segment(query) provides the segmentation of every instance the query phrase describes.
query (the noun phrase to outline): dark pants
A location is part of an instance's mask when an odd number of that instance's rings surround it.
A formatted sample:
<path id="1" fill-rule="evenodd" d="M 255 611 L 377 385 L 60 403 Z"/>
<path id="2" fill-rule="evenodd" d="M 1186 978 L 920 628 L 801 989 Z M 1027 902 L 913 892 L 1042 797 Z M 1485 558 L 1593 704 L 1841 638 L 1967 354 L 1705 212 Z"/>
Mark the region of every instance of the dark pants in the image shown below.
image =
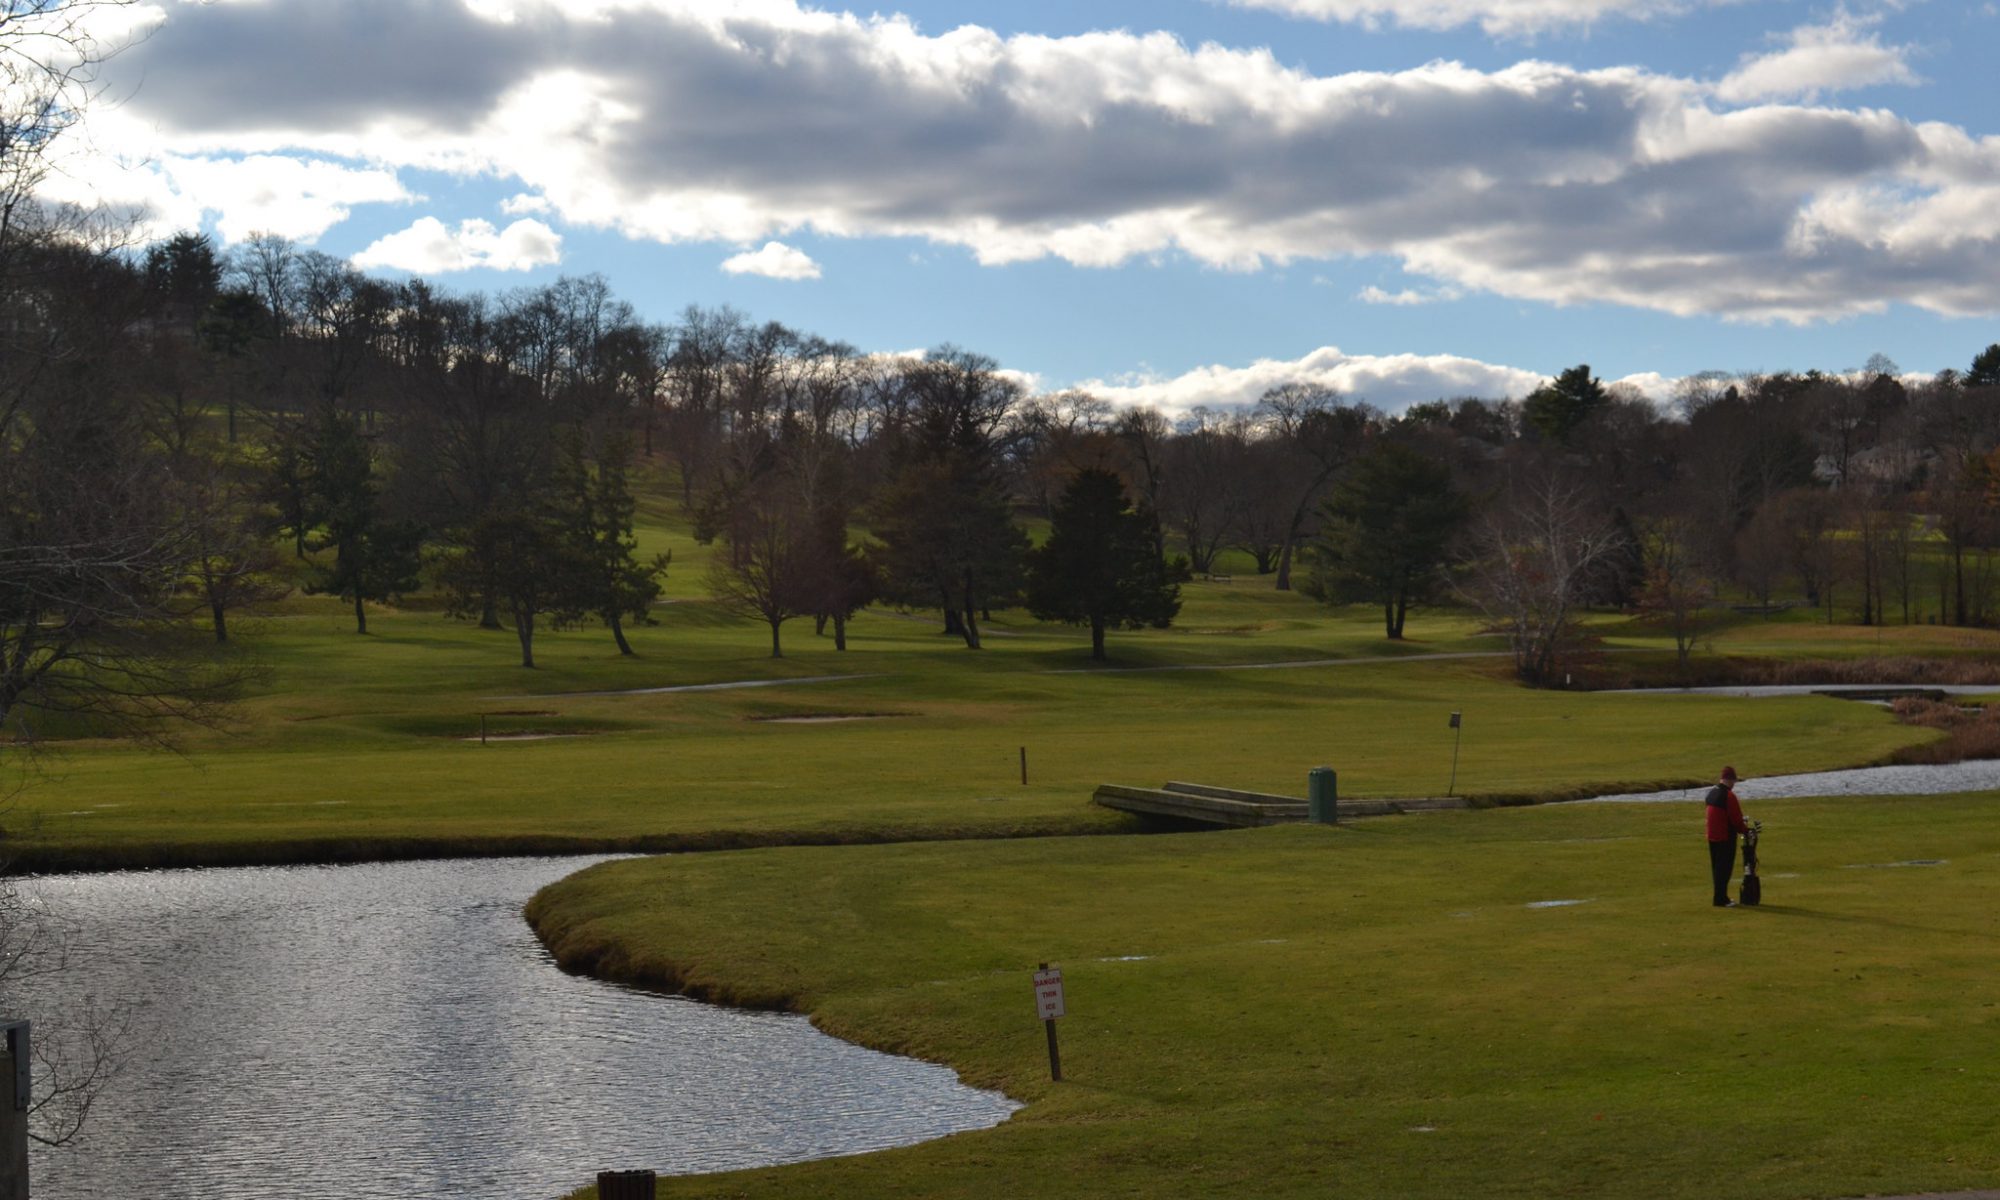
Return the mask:
<path id="1" fill-rule="evenodd" d="M 1729 903 L 1727 888 L 1734 869 L 1736 854 L 1736 839 L 1733 834 L 1724 841 L 1712 841 L 1708 843 L 1713 883 L 1713 903 L 1719 907 Z"/>

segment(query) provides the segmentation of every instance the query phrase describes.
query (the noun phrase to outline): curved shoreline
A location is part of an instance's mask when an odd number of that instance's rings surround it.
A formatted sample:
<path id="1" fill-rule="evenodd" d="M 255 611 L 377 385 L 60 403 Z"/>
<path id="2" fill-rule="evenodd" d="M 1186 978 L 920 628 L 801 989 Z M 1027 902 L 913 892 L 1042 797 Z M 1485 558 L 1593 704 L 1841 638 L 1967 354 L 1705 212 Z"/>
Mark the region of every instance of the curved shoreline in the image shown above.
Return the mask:
<path id="1" fill-rule="evenodd" d="M 807 830 L 710 830 L 591 838 L 559 834 L 477 837 L 441 837 L 329 838 L 270 843 L 193 843 L 147 846 L 20 847 L 6 855 L 6 842 L 0 841 L 5 875 L 89 874 L 133 870 L 274 866 L 349 865 L 375 862 L 595 854 L 675 854 L 801 846 L 864 845 L 1107 835 L 1143 832 L 1136 821 L 1108 825 L 1094 812 L 1090 823 L 1064 818 L 997 827 L 911 826 L 838 827 Z"/>
<path id="2" fill-rule="evenodd" d="M 966 1065 L 924 1052 L 903 1041 L 873 1035 L 866 1026 L 829 1029 L 805 997 L 794 991 L 742 987 L 726 980 L 706 981 L 696 978 L 694 964 L 684 961 L 633 958 L 629 943 L 613 937 L 594 942 L 579 936 L 591 919 L 570 920 L 562 914 L 562 901 L 553 894 L 589 871 L 612 863 L 600 863 L 569 875 L 538 890 L 521 910 L 521 916 L 558 968 L 567 973 L 648 992 L 723 1007 L 802 1016 L 824 1035 L 873 1052 L 913 1060 L 950 1070 L 961 1085 L 1000 1094 L 1015 1106 L 1011 1114 L 988 1129 L 1004 1126 L 1029 1108 L 1034 1099 L 1019 1095 L 996 1080 L 968 1078 Z"/>

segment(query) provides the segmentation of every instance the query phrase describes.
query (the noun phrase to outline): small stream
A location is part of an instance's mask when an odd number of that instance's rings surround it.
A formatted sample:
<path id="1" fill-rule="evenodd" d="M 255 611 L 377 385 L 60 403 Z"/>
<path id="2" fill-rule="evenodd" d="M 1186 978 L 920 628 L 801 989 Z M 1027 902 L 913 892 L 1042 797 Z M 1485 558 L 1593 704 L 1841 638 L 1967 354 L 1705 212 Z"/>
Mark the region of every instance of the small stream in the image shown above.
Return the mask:
<path id="1" fill-rule="evenodd" d="M 519 914 L 533 891 L 601 859 L 565 857 L 124 873 L 25 880 L 21 890 L 60 920 L 73 946 L 69 969 L 20 989 L 34 1009 L 92 994 L 130 1007 L 135 1032 L 125 1072 L 93 1112 L 81 1145 L 33 1152 L 34 1194 L 64 1200 L 223 1200 L 266 1196 L 297 1200 L 550 1200 L 610 1169 L 645 1167 L 682 1174 L 758 1166 L 899 1146 L 1002 1122 L 1018 1107 L 1004 1096 L 963 1087 L 949 1069 L 871 1052 L 818 1033 L 803 1017 L 725 1009 L 567 975 L 558 970 Z"/>
<path id="2" fill-rule="evenodd" d="M 1735 790 L 1747 805 L 1757 799 L 1892 795 L 1939 795 L 2000 789 L 2000 761 L 1979 760 L 1950 764 L 1896 765 L 1745 779 Z M 1609 690 L 1602 695 L 1672 695 L 1759 698 L 1872 693 L 1901 689 L 1965 696 L 2000 695 L 2000 685 L 1820 684 L 1812 685 L 1737 685 L 1688 688 L 1660 688 Z M 1698 788 L 1598 796 L 1583 802 L 1666 802 L 1704 799 L 1710 784 Z"/>
<path id="3" fill-rule="evenodd" d="M 1894 795 L 1939 795 L 2000 789 L 2000 760 L 1977 760 L 1951 764 L 1898 765 L 1765 777 L 1749 777 L 1737 784 L 1735 791 L 1746 807 L 1761 799 Z M 1712 784 L 1697 788 L 1600 796 L 1579 802 L 1644 802 L 1701 801 Z"/>

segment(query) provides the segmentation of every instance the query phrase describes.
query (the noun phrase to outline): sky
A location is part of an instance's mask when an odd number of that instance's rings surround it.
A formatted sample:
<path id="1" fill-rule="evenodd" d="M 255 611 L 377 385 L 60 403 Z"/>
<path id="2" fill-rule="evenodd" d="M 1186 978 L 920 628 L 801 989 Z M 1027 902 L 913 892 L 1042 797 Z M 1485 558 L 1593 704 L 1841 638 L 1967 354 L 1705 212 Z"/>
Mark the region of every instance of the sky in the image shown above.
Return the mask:
<path id="1" fill-rule="evenodd" d="M 1046 390 L 1083 386 L 1121 404 L 1232 405 L 1285 381 L 1320 382 L 1391 411 L 1435 397 L 1519 395 L 1576 362 L 1658 396 L 1695 371 L 1853 370 L 1879 352 L 1912 374 L 1962 368 L 2000 332 L 2000 116 L 1990 67 L 2000 49 L 2000 4 L 1976 0 L 948 0 L 845 9 L 768 0 L 144 0 L 93 15 L 109 58 L 87 124 L 67 137 L 48 194 L 132 212 L 148 237 L 199 228 L 226 248 L 259 231 L 279 233 L 378 274 L 491 293 L 596 272 L 650 321 L 722 303 L 877 353 L 953 343 L 993 357 Z"/>

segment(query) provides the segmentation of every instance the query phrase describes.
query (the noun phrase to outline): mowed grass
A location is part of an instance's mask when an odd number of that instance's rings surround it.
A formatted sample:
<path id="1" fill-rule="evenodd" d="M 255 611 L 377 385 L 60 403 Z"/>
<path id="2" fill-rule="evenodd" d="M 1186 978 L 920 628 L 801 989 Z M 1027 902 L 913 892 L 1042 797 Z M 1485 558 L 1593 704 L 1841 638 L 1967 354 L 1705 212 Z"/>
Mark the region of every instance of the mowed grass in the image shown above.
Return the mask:
<path id="1" fill-rule="evenodd" d="M 953 1065 L 971 1082 L 1028 1102 L 1006 1125 L 894 1152 L 662 1183 L 664 1196 L 1445 1197 L 1830 1197 L 1992 1186 L 2000 1163 L 1991 1123 L 2000 1076 L 2000 824 L 1992 797 L 1750 803 L 1768 827 L 1764 908 L 1710 909 L 1698 805 L 1551 805 L 1198 835 L 768 850 L 624 861 L 594 868 L 543 891 L 529 910 L 547 940 L 572 965 L 720 999 L 799 1008 L 835 1035 Z M 1066 1083 L 1050 1084 L 1028 976 L 1045 959 L 1063 968 L 1070 1014 L 1060 1024 Z"/>
<path id="2" fill-rule="evenodd" d="M 372 608 L 366 637 L 338 599 L 295 595 L 265 617 L 234 621 L 236 643 L 261 669 L 222 730 L 179 730 L 179 754 L 72 737 L 0 814 L 6 851 L 19 869 L 301 861 L 538 850 L 703 848 L 733 845 L 1116 831 L 1132 824 L 1087 802 L 1097 783 L 1157 784 L 1173 777 L 1298 795 L 1311 765 L 1335 765 L 1348 796 L 1435 795 L 1454 785 L 1448 712 L 1466 714 L 1455 791 L 1510 799 L 1597 787 L 1693 782 L 1727 759 L 1757 773 L 1865 764 L 1936 733 L 1896 725 L 1883 711 L 1818 699 L 1770 701 L 1588 696 L 1521 689 L 1508 680 L 1499 642 L 1462 611 L 1419 613 L 1407 642 L 1386 642 L 1372 608 L 1331 610 L 1252 574 L 1188 584 L 1175 627 L 1112 635 L 1113 670 L 1092 670 L 1084 632 L 997 612 L 978 653 L 941 634 L 936 614 L 872 609 L 855 618 L 844 654 L 800 619 L 784 626 L 785 658 L 771 659 L 765 626 L 721 610 L 704 592 L 711 548 L 698 546 L 657 478 L 642 501 L 641 550 L 674 556 L 656 623 L 630 630 L 638 657 L 620 657 L 603 628 L 540 631 L 533 672 L 520 668 L 515 635 L 447 618 L 435 597 L 420 595 L 400 609 Z M 1659 635 L 1625 619 L 1596 621 L 1613 652 L 1661 654 Z M 1777 646 L 1774 653 L 1821 654 L 1838 636 L 1814 630 L 1809 645 Z M 591 694 L 743 683 L 773 686 L 644 694 Z M 1936 630 L 1891 630 L 1923 654 Z M 1882 632 L 1848 630 L 1848 642 L 1872 646 Z M 854 718 L 806 725 L 769 718 Z M 1742 628 L 1815 629 L 1753 621 Z"/>
<path id="3" fill-rule="evenodd" d="M 1153 785 L 1175 778 L 1302 795 L 1309 767 L 1334 765 L 1347 796 L 1439 796 L 1453 783 L 1450 711 L 1466 714 L 1455 791 L 1516 798 L 1577 788 L 1697 782 L 1725 760 L 1758 774 L 1864 764 L 1936 733 L 1897 725 L 1883 710 L 1835 701 L 1606 696 L 1520 689 L 1495 646 L 1464 614 L 1434 613 L 1412 620 L 1410 642 L 1386 643 L 1371 610 L 1330 610 L 1252 578 L 1193 585 L 1174 629 L 1113 635 L 1114 670 L 1091 669 L 1082 631 L 997 613 L 981 652 L 939 634 L 934 614 L 871 610 L 854 620 L 844 654 L 802 620 L 786 625 L 786 658 L 771 659 L 763 626 L 727 615 L 698 594 L 661 607 L 657 624 L 633 631 L 639 658 L 621 658 L 601 628 L 542 634 L 534 672 L 516 666 L 514 638 L 418 608 L 376 611 L 363 638 L 338 602 L 302 597 L 240 631 L 264 670 L 225 730 L 186 732 L 179 756 L 108 742 L 72 741 L 0 818 L 15 862 L 33 868 L 309 860 L 564 849 L 644 849 L 1122 830 L 1129 822 L 1088 802 L 1099 782 Z M 767 681 L 771 687 L 615 695 L 594 692 Z M 1614 646 L 1648 646 L 1643 636 L 1612 627 Z"/>

